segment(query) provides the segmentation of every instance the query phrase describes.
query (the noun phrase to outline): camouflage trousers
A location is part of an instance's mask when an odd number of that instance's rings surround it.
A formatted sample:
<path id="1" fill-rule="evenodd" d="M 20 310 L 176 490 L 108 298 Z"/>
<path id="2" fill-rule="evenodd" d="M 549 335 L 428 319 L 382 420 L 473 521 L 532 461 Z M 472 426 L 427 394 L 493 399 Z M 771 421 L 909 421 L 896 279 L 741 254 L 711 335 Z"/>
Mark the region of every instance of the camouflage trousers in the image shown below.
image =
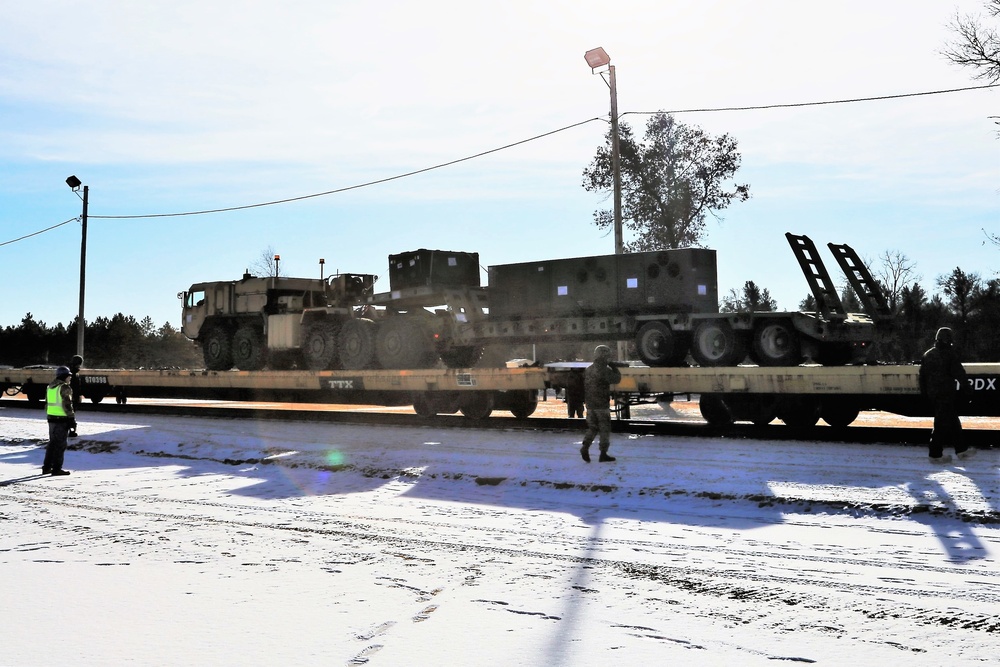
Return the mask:
<path id="1" fill-rule="evenodd" d="M 599 444 L 600 452 L 606 453 L 610 445 L 611 421 L 610 409 L 587 409 L 586 416 L 587 431 L 583 441 L 583 446 L 587 448 L 591 445 L 595 438 L 599 435 Z"/>

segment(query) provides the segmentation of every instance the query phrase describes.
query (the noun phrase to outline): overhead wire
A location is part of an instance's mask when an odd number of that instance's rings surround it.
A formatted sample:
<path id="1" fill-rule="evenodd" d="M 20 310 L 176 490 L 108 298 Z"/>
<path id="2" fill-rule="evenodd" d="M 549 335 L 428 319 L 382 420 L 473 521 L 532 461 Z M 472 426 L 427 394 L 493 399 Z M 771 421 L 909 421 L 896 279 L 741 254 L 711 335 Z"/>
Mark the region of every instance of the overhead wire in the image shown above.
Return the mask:
<path id="1" fill-rule="evenodd" d="M 492 149 L 442 163 L 384 178 L 322 192 L 246 205 L 173 213 L 130 215 L 90 215 L 90 219 L 145 219 L 201 215 L 237 211 L 288 203 L 340 193 L 381 184 L 458 164 L 540 139 L 596 121 L 608 122 L 602 117 L 595 117 Z M 823 101 L 744 106 L 679 109 L 664 111 L 623 112 L 620 116 L 635 115 L 698 113 L 796 108 L 888 100 L 954 93 L 1000 87 L 1000 83 L 939 90 Z M 80 218 L 74 218 L 64 222 L 15 239 L 0 243 L 0 247 L 14 243 L 51 230 Z"/>

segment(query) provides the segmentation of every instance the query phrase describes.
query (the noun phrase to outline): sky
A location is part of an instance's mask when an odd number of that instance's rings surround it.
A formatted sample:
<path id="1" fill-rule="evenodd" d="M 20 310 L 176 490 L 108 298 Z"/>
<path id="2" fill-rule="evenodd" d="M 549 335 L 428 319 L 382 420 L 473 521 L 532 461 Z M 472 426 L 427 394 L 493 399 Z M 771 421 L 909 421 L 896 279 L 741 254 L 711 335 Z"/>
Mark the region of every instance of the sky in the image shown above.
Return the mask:
<path id="1" fill-rule="evenodd" d="M 621 663 L 764 667 L 777 664 L 941 666 L 994 664 L 997 656 L 1000 488 L 997 451 L 987 450 L 960 466 L 932 467 L 922 446 L 614 435 L 615 464 L 584 464 L 577 454 L 580 432 L 454 429 L 208 419 L 80 412 L 79 436 L 65 458 L 70 477 L 37 477 L 47 433 L 43 414 L 7 397 L 0 401 L 0 561 L 4 577 L 3 663 L 9 665 L 366 665 L 370 667 L 459 665 L 586 667 Z M 650 404 L 642 419 L 669 414 Z M 688 415 L 687 404 L 673 404 L 675 414 Z"/>
<path id="2" fill-rule="evenodd" d="M 592 224 L 594 210 L 611 207 L 610 198 L 583 190 L 582 173 L 608 130 L 609 88 L 585 63 L 583 53 L 601 45 L 615 64 L 620 118 L 641 133 L 648 112 L 803 103 L 907 94 L 982 85 L 939 53 L 953 36 L 948 27 L 956 14 L 982 14 L 981 0 L 840 0 L 820 8 L 793 0 L 670 2 L 530 2 L 483 3 L 450 1 L 357 3 L 335 1 L 146 3 L 0 0 L 0 257 L 8 277 L 0 304 L 0 326 L 17 325 L 27 313 L 50 325 L 70 322 L 78 313 L 82 204 L 64 182 L 72 173 L 89 188 L 85 317 L 124 314 L 180 326 L 179 293 L 195 282 L 236 279 L 270 249 L 279 254 L 284 275 L 312 277 L 337 271 L 386 275 L 387 256 L 425 247 L 479 253 L 481 266 L 613 253 L 613 236 Z M 885 251 L 900 252 L 912 262 L 925 290 L 956 267 L 993 279 L 1000 249 L 986 242 L 984 230 L 997 233 L 1000 191 L 999 88 L 929 96 L 785 109 L 677 113 L 680 121 L 736 138 L 743 160 L 737 179 L 750 185 L 752 200 L 734 204 L 709 223 L 704 245 L 718 251 L 720 295 L 750 280 L 769 290 L 781 309 L 794 310 L 809 291 L 783 233 L 807 234 L 835 277 L 839 273 L 825 243 L 847 243 L 874 264 Z M 203 215 L 171 214 L 249 207 Z"/>

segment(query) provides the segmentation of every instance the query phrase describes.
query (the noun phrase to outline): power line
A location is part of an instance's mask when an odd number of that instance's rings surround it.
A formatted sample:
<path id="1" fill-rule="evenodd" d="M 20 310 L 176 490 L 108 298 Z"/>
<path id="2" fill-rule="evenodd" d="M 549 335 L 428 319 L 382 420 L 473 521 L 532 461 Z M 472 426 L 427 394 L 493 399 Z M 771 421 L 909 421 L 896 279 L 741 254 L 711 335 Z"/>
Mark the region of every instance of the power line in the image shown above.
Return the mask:
<path id="1" fill-rule="evenodd" d="M 76 217 L 63 222 L 15 239 L 0 243 L 0 246 L 8 245 L 46 232 L 72 222 L 80 220 Z"/>
<path id="2" fill-rule="evenodd" d="M 435 170 L 474 159 L 543 138 L 596 121 L 603 121 L 603 118 L 591 118 L 564 127 L 479 153 L 428 167 L 372 181 L 327 191 L 306 195 L 240 206 L 176 213 L 110 216 L 90 215 L 90 219 L 143 219 L 200 215 L 236 211 L 288 203 L 335 194 L 380 184 Z M 704 112 L 744 111 L 786 108 L 795 108 L 888 100 L 962 92 L 1000 87 L 999 83 L 950 89 L 813 102 L 791 103 L 749 106 L 683 109 L 667 111 L 643 112 L 626 112 L 620 115 L 650 115 L 658 113 L 674 114 Z M 46 232 L 78 219 L 74 218 L 16 239 L 0 243 L 0 247 L 14 243 Z"/>
<path id="3" fill-rule="evenodd" d="M 784 108 L 794 108 L 886 100 L 935 95 L 993 88 L 1000 86 L 999 83 L 951 89 L 868 97 L 813 102 L 776 104 L 753 106 L 685 109 L 668 111 L 644 112 L 626 112 L 621 115 L 650 115 L 658 113 L 675 114 L 701 112 L 742 111 Z"/>
<path id="4" fill-rule="evenodd" d="M 335 194 L 380 184 L 427 172 L 474 159 L 520 145 L 580 126 L 591 122 L 604 120 L 600 118 L 592 118 L 551 131 L 509 144 L 455 160 L 385 178 L 323 192 L 277 200 L 241 206 L 177 213 L 138 215 L 104 216 L 89 216 L 90 218 L 113 219 L 138 219 L 189 216 L 242 210 L 292 202 Z"/>

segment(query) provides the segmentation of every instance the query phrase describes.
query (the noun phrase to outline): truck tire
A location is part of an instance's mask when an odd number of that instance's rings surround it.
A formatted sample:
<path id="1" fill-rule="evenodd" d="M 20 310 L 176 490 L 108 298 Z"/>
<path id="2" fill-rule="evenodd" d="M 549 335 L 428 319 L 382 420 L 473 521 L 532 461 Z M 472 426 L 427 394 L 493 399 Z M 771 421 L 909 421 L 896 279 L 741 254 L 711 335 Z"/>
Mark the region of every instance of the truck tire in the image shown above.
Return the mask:
<path id="1" fill-rule="evenodd" d="M 668 324 L 654 321 L 645 323 L 636 333 L 635 343 L 639 357 L 649 366 L 672 366 L 680 364 L 683 360 L 687 353 L 688 343 L 684 337 L 671 330 Z"/>
<path id="2" fill-rule="evenodd" d="M 415 317 L 398 316 L 387 318 L 379 327 L 375 341 L 376 356 L 381 367 L 387 369 L 415 369 L 429 366 L 435 356 L 432 341 L 422 321 Z"/>
<path id="3" fill-rule="evenodd" d="M 232 349 L 233 365 L 240 370 L 249 371 L 260 370 L 265 367 L 267 359 L 267 349 L 263 334 L 256 325 L 244 324 L 239 327 L 234 335 Z"/>
<path id="4" fill-rule="evenodd" d="M 311 370 L 322 370 L 333 369 L 339 361 L 337 342 L 339 332 L 334 322 L 330 321 L 317 321 L 306 325 L 302 337 L 302 350 L 306 365 Z"/>
<path id="5" fill-rule="evenodd" d="M 374 367 L 376 330 L 377 326 L 374 321 L 366 318 L 359 318 L 346 321 L 341 327 L 338 339 L 339 360 L 342 368 L 346 370 L 359 370 Z"/>
<path id="6" fill-rule="evenodd" d="M 223 327 L 213 327 L 203 337 L 202 343 L 203 355 L 206 369 L 215 371 L 228 370 L 233 366 L 232 350 L 231 341 L 227 332 Z"/>
<path id="7" fill-rule="evenodd" d="M 760 366 L 774 367 L 781 366 L 796 366 L 802 361 L 798 335 L 790 320 L 768 320 L 754 328 L 751 358 Z"/>
<path id="8" fill-rule="evenodd" d="M 692 356 L 699 365 L 709 367 L 738 365 L 746 356 L 746 347 L 743 340 L 725 320 L 706 320 L 699 324 L 694 331 L 691 349 Z"/>

